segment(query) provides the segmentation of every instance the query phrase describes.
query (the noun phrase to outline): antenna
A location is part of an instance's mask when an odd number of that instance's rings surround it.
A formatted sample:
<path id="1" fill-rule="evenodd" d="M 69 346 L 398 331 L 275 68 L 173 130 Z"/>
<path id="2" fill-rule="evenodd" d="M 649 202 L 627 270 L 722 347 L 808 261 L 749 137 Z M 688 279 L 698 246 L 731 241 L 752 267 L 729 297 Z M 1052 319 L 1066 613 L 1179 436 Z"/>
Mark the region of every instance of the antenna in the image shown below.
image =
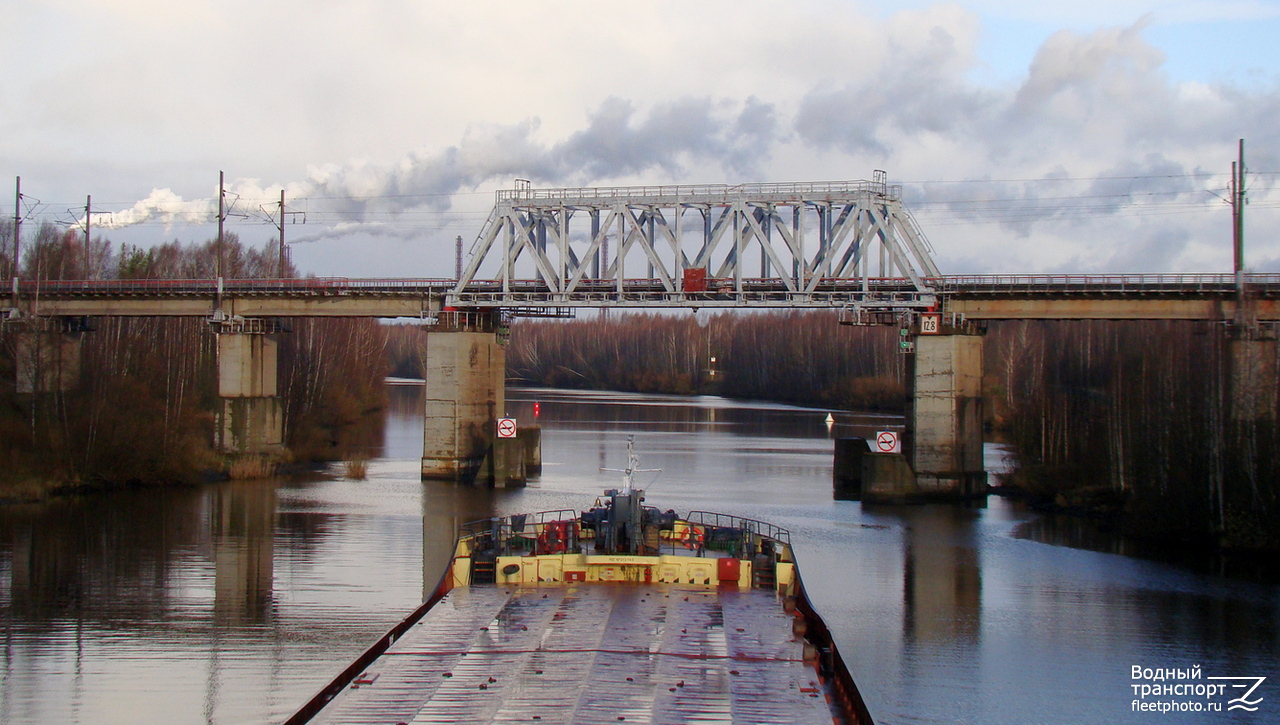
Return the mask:
<path id="1" fill-rule="evenodd" d="M 601 468 L 600 471 L 610 471 L 623 473 L 623 486 L 621 494 L 626 495 L 630 494 L 633 489 L 634 474 L 641 472 L 661 472 L 663 469 L 644 469 L 638 468 L 639 464 L 639 458 L 634 449 L 635 435 L 628 436 L 627 456 L 628 460 L 626 469 Z"/>

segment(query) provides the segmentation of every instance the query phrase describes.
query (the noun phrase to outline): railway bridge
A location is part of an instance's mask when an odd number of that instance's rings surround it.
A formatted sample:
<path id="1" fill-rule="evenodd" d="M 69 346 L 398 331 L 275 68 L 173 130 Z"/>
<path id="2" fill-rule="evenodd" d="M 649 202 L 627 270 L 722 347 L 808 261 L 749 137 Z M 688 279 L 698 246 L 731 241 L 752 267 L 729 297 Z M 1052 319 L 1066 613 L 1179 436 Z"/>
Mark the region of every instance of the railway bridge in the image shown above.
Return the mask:
<path id="1" fill-rule="evenodd" d="M 78 341 L 90 318 L 108 316 L 201 317 L 219 338 L 220 445 L 229 451 L 254 452 L 281 446 L 283 435 L 275 369 L 279 317 L 417 318 L 427 328 L 427 403 L 422 472 L 428 478 L 472 478 L 493 446 L 496 419 L 502 411 L 505 368 L 501 337 L 510 317 L 569 317 L 581 308 L 823 308 L 839 310 L 842 324 L 899 326 L 912 367 L 912 398 L 904 454 L 867 457 L 863 490 L 962 497 L 982 490 L 982 333 L 988 320 L 1049 319 L 1199 320 L 1219 323 L 1230 337 L 1234 417 L 1273 416 L 1275 395 L 1276 325 L 1280 323 L 1280 274 L 946 276 L 936 267 L 928 241 L 903 204 L 901 191 L 878 172 L 872 181 L 775 184 L 536 189 L 525 183 L 497 193 L 493 208 L 453 279 L 391 279 L 11 280 L 7 306 L 0 303 L 3 325 L 19 339 L 18 390 L 29 394 L 68 385 L 77 377 Z"/>

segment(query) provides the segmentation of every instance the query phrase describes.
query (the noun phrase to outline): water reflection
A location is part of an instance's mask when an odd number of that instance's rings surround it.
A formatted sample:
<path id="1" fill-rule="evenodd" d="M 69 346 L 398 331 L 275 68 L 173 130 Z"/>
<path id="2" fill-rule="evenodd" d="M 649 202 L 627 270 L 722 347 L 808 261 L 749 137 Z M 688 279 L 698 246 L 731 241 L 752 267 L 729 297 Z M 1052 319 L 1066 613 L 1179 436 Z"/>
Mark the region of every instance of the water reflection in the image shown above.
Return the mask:
<path id="1" fill-rule="evenodd" d="M 666 508 L 718 510 L 774 522 L 791 530 L 807 589 L 826 619 L 878 722 L 1149 722 L 1151 716 L 1130 712 L 1129 665 L 1202 666 L 1208 675 L 1270 675 L 1280 657 L 1280 590 L 1163 563 L 1079 548 L 1091 539 L 999 498 L 985 510 L 941 506 L 878 508 L 831 500 L 831 437 L 893 426 L 892 418 L 842 415 L 828 432 L 824 412 L 725 400 L 521 390 L 508 391 L 509 409 L 524 425 L 536 419 L 543 427 L 545 473 L 524 490 L 496 491 L 420 481 L 422 389 L 394 385 L 386 425 L 369 445 L 382 452 L 363 481 L 345 480 L 338 469 L 307 478 L 120 493 L 0 508 L 0 723 L 279 722 L 434 587 L 448 559 L 457 523 L 520 511 L 582 507 L 615 479 L 598 469 L 622 466 L 628 436 L 635 434 L 644 466 L 665 469 L 643 481 L 653 504 Z M 1248 721 L 1276 720 L 1274 708 Z M 1169 714 L 1161 722 L 1198 722 Z"/>
<path id="2" fill-rule="evenodd" d="M 69 614 L 103 620 L 144 623 L 153 621 L 176 606 L 190 606 L 200 593 L 182 586 L 185 568 L 194 560 L 203 559 L 213 570 L 212 608 L 228 625 L 260 623 L 270 614 L 273 599 L 276 481 L 213 484 L 200 490 L 183 489 L 136 491 L 55 500 L 49 503 L 11 507 L 0 518 L 0 540 L 8 567 L 5 592 L 8 616 L 39 621 Z"/>
<path id="3" fill-rule="evenodd" d="M 971 645 L 976 644 L 981 629 L 982 581 L 973 522 L 959 510 L 957 515 L 935 515 L 931 510 L 903 509 L 896 513 L 905 522 L 903 586 L 903 632 L 908 642 L 923 646 L 939 643 Z"/>
<path id="4" fill-rule="evenodd" d="M 65 498 L 46 503 L 4 507 L 0 512 L 0 543 L 8 569 L 4 594 L 7 613 L 14 618 L 39 620 L 71 613 L 89 613 L 96 617 L 133 619 L 164 611 L 172 591 L 166 585 L 172 573 L 172 552 L 197 549 L 201 541 L 200 493 L 189 489 L 122 493 L 89 498 Z"/>
<path id="5" fill-rule="evenodd" d="M 278 502 L 275 481 L 226 482 L 217 486 L 208 501 L 214 565 L 214 603 L 215 621 L 225 626 L 265 623 L 273 611 L 274 551 L 275 520 Z"/>
<path id="6" fill-rule="evenodd" d="M 834 428 L 826 424 L 827 411 L 751 401 L 741 401 L 712 396 L 680 396 L 552 389 L 516 388 L 508 390 L 508 412 L 525 423 L 536 422 L 555 429 L 600 432 L 624 430 L 630 433 L 657 431 L 668 433 L 705 433 L 711 431 L 747 436 L 781 436 L 787 438 L 827 439 L 833 435 L 867 435 L 888 425 L 902 425 L 901 415 L 837 412 Z M 539 414 L 533 414 L 537 402 Z"/>
<path id="7" fill-rule="evenodd" d="M 456 535 L 461 524 L 488 518 L 494 515 L 492 492 L 478 488 L 436 481 L 427 481 L 423 484 L 422 508 L 422 599 L 428 598 L 435 589 L 453 554 Z"/>

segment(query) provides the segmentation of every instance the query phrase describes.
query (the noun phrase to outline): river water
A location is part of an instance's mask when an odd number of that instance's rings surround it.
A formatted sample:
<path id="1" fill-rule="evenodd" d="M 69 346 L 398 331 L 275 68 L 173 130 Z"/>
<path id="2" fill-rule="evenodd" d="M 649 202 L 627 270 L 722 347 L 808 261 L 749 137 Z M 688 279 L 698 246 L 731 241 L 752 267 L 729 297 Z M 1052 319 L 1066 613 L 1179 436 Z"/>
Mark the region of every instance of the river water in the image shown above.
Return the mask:
<path id="1" fill-rule="evenodd" d="M 260 723 L 281 721 L 433 588 L 450 551 L 455 524 L 503 513 L 587 506 L 616 476 L 598 469 L 624 465 L 627 436 L 635 435 L 643 467 L 663 469 L 640 478 L 651 504 L 679 510 L 708 509 L 766 520 L 790 529 L 806 586 L 833 634 L 878 723 L 1121 723 L 1280 722 L 1280 586 L 1224 578 L 1176 565 L 1065 545 L 1074 541 L 1050 520 L 994 496 L 987 507 L 868 507 L 831 498 L 831 439 L 824 412 L 719 399 L 515 389 L 508 391 L 511 415 L 543 426 L 544 473 L 525 490 L 488 491 L 420 481 L 422 388 L 393 384 L 383 445 L 372 453 L 367 481 L 347 480 L 338 466 L 326 474 L 283 480 L 215 484 L 193 489 L 130 491 L 0 508 L 0 723 Z M 1199 669 L 1203 676 L 1269 677 L 1249 699 L 1265 698 L 1256 711 L 1227 710 L 1225 697 L 1147 696 L 1146 701 L 1222 703 L 1222 712 L 1135 712 L 1133 684 L 1166 684 L 1131 679 L 1133 667 Z M 902 420 L 838 414 L 836 433 L 869 434 Z"/>

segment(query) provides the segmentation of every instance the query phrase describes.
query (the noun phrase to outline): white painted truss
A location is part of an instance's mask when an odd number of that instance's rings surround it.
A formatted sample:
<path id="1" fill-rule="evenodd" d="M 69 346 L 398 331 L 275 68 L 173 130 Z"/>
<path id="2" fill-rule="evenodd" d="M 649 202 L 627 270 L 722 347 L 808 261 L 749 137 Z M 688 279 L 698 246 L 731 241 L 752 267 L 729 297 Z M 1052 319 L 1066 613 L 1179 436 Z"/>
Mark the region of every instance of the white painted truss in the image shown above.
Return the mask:
<path id="1" fill-rule="evenodd" d="M 597 188 L 533 189 L 527 182 L 497 193 L 496 203 L 474 244 L 449 301 L 461 305 L 608 305 L 611 301 L 672 306 L 822 305 L 868 302 L 887 293 L 906 299 L 933 298 L 938 270 L 925 237 L 901 202 L 901 187 L 888 185 L 881 171 L 873 181 Z"/>

